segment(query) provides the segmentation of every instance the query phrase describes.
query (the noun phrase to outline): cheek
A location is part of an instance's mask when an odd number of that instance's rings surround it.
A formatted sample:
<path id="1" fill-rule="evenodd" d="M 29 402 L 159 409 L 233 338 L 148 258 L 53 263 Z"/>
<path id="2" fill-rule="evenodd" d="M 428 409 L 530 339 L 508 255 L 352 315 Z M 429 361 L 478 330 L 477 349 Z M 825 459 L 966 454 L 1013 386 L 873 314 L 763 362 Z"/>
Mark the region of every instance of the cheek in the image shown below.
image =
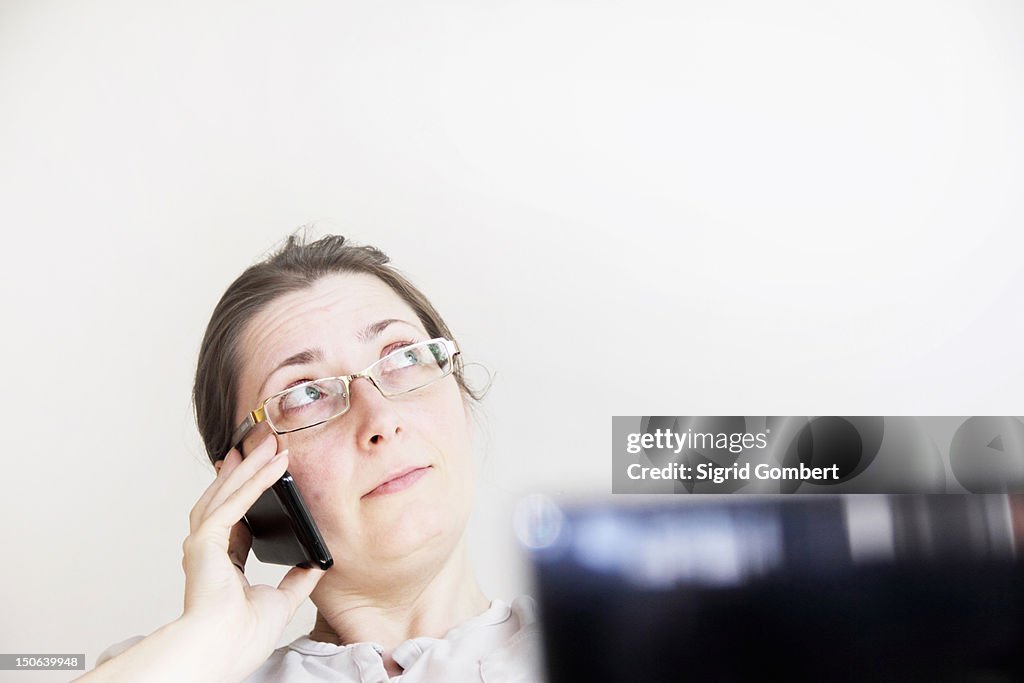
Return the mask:
<path id="1" fill-rule="evenodd" d="M 330 443 L 322 430 L 318 432 L 307 430 L 279 436 L 281 447 L 289 450 L 289 470 L 296 482 L 305 502 L 315 516 L 319 516 L 317 511 L 327 506 L 334 508 L 339 505 L 345 491 L 350 488 L 354 477 L 351 468 L 352 459 L 330 452 Z"/>
<path id="2" fill-rule="evenodd" d="M 460 492 L 472 493 L 477 472 L 477 464 L 473 449 L 472 431 L 462 406 L 461 399 L 456 399 L 451 409 L 435 415 L 431 425 L 431 432 L 437 439 L 435 446 L 442 455 L 450 480 L 450 485 Z"/>

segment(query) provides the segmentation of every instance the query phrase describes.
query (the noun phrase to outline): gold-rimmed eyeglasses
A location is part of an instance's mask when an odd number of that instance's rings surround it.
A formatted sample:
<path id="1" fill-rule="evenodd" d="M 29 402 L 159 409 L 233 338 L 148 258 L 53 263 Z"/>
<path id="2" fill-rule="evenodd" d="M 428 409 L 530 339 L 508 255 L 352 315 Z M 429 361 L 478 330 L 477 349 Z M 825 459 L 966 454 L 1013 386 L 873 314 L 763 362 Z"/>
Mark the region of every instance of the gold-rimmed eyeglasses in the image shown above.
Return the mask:
<path id="1" fill-rule="evenodd" d="M 454 341 L 442 337 L 401 347 L 376 361 L 363 371 L 343 376 L 323 378 L 301 383 L 269 396 L 239 424 L 232 434 L 231 448 L 237 448 L 257 423 L 266 422 L 275 434 L 289 433 L 319 425 L 345 414 L 350 409 L 350 383 L 358 378 L 366 378 L 387 398 L 410 392 L 428 385 L 451 374 L 454 366 L 453 359 L 460 351 Z"/>

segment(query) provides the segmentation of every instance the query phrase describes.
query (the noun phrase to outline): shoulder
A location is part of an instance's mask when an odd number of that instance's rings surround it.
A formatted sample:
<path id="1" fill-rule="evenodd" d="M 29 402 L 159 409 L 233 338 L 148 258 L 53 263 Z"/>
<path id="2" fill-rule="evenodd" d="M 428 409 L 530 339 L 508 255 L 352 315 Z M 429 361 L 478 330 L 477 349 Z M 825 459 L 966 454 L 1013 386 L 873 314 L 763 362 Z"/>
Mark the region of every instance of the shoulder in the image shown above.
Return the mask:
<path id="1" fill-rule="evenodd" d="M 97 658 L 94 669 L 108 660 L 122 653 L 146 637 L 142 635 L 136 635 L 114 644 L 105 649 Z"/>

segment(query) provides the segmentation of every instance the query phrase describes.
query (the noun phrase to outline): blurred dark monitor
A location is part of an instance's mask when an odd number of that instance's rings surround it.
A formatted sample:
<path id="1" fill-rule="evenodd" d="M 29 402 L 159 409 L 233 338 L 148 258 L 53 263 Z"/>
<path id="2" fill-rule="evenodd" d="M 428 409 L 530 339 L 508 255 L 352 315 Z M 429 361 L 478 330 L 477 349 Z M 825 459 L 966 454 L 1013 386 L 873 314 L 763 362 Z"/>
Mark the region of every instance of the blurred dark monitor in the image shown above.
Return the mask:
<path id="1" fill-rule="evenodd" d="M 1024 680 L 1024 574 L 1015 552 L 1013 501 L 1006 495 L 826 496 L 622 506 L 594 505 L 537 510 L 533 532 L 526 537 L 534 561 L 550 683 L 569 681 L 851 681 L 876 680 L 997 681 Z"/>

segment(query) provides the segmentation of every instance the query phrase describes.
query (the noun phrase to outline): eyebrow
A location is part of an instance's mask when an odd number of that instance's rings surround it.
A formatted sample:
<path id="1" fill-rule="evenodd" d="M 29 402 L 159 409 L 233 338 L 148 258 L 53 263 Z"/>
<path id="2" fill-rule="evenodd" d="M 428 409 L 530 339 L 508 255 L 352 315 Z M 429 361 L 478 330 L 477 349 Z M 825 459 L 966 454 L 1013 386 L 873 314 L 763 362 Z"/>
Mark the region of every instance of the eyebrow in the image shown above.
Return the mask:
<path id="1" fill-rule="evenodd" d="M 412 326 L 409 322 L 394 318 L 389 318 L 371 324 L 355 335 L 360 342 L 367 342 L 379 336 L 387 327 L 396 322 L 403 323 Z"/>
<path id="2" fill-rule="evenodd" d="M 259 390 L 260 395 L 264 392 L 271 377 L 284 368 L 292 366 L 321 362 L 325 359 L 326 355 L 323 349 L 319 347 L 311 347 L 298 352 L 286 358 L 268 374 Z M 401 319 L 389 318 L 370 324 L 356 334 L 356 339 L 363 343 L 369 342 L 382 334 L 384 330 L 394 323 L 402 323 L 414 327 L 410 322 Z"/>

